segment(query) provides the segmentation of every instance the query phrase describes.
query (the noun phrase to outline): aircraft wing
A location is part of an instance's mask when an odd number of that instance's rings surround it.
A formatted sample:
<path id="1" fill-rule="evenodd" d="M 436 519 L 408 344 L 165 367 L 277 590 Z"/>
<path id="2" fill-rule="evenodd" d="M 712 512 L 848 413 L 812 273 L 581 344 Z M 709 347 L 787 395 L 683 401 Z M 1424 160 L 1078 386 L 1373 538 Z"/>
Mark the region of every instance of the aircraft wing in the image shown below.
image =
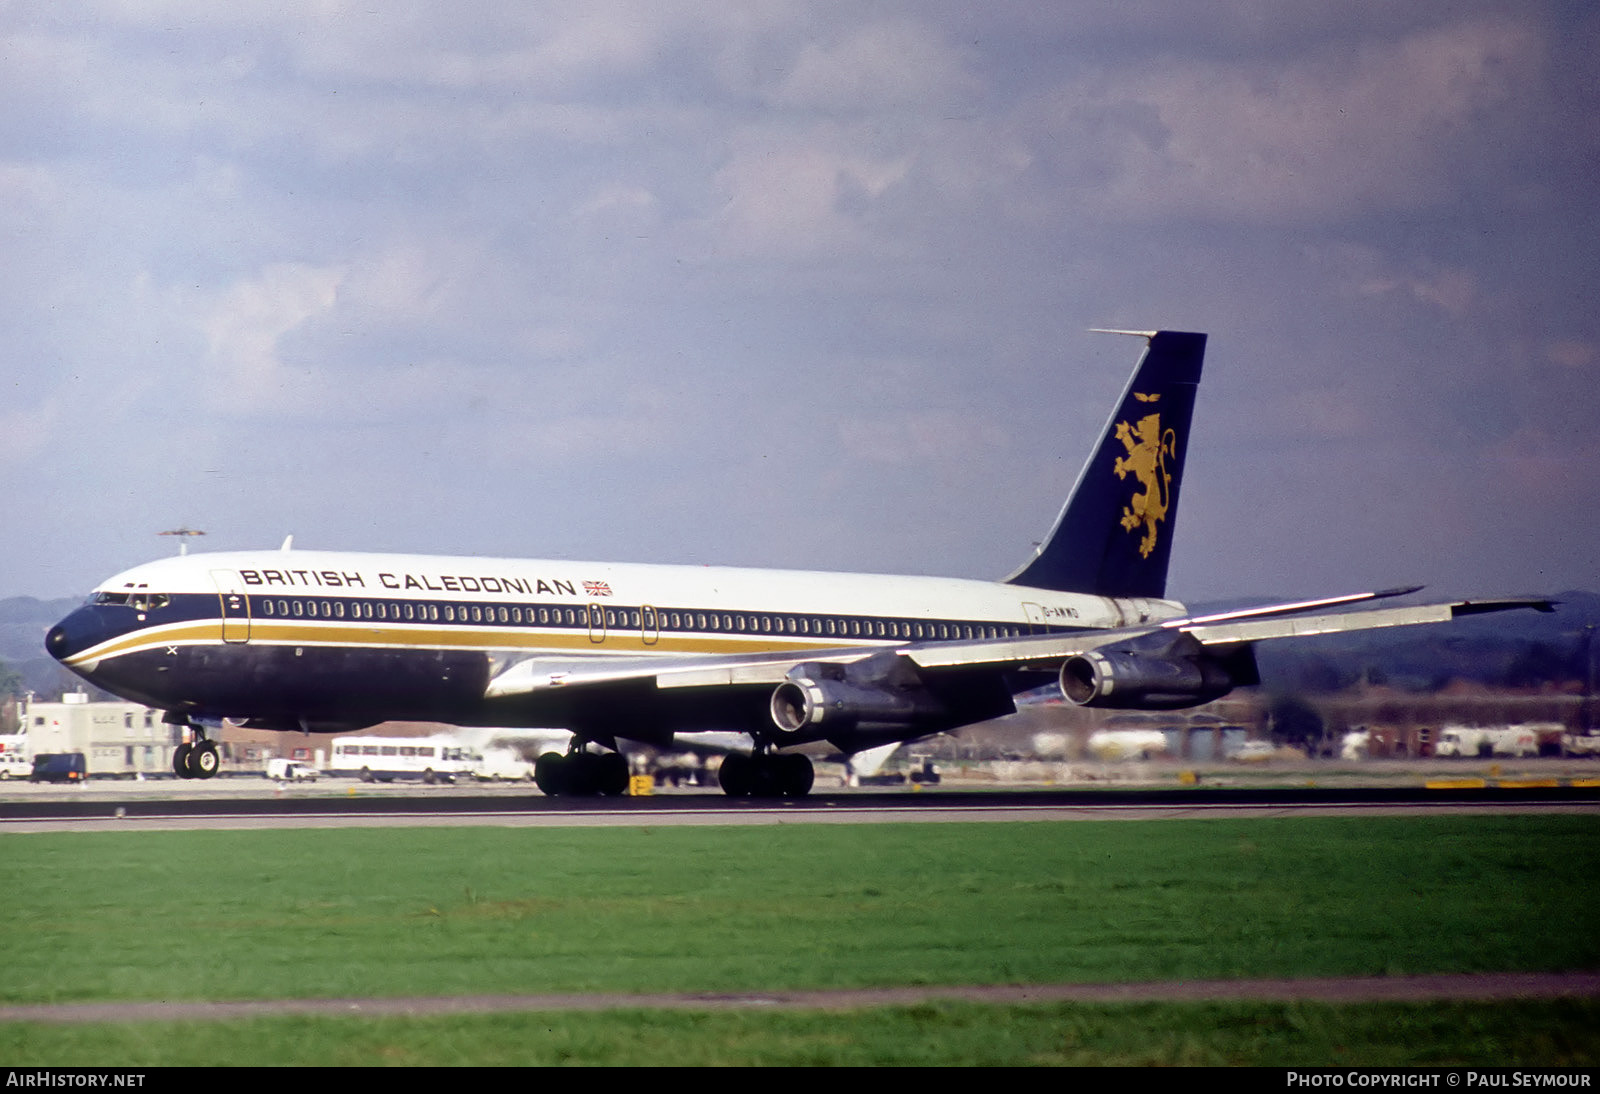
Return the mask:
<path id="1" fill-rule="evenodd" d="M 994 638 L 751 654 L 707 654 L 523 659 L 493 676 L 486 689 L 487 699 L 507 699 L 561 689 L 625 683 L 648 683 L 661 689 L 769 685 L 782 684 L 797 666 L 816 663 L 848 665 L 893 652 L 927 673 L 960 669 L 1057 671 L 1064 660 L 1108 647 L 1178 632 L 1209 648 L 1238 646 L 1265 640 L 1443 622 L 1469 615 L 1523 608 L 1553 611 L 1552 601 L 1541 599 L 1466 600 L 1399 607 L 1305 614 L 1306 607 L 1390 596 L 1412 590 L 1391 590 L 1352 597 L 1267 606 L 1235 612 L 1169 621 L 1160 625 Z"/>
<path id="2" fill-rule="evenodd" d="M 1213 646 L 1226 644 L 1444 622 L 1467 616 L 1524 608 L 1547 612 L 1554 611 L 1554 602 L 1544 599 L 1495 599 L 1489 600 L 1460 601 L 1367 610 L 1258 619 L 1220 619 L 1215 622 L 1200 620 L 1178 623 L 1176 628 L 1192 635 L 1204 645 Z"/>
<path id="3" fill-rule="evenodd" d="M 529 658 L 510 665 L 490 680 L 485 695 L 492 700 L 597 685 L 646 682 L 663 689 L 780 684 L 798 665 L 817 663 L 846 665 L 889 654 L 903 655 L 919 668 L 992 668 L 996 670 L 1045 667 L 1064 658 L 1157 629 L 1145 627 L 1001 638 L 893 644 L 757 654 L 702 654 L 635 656 L 595 656 L 584 658 Z"/>
<path id="4" fill-rule="evenodd" d="M 1315 614 L 1285 614 L 1304 610 L 1306 602 L 1249 609 L 1241 612 L 1174 620 L 1155 626 L 1032 636 L 970 642 L 945 642 L 905 647 L 904 653 L 922 668 L 978 667 L 1049 668 L 1063 659 L 1144 636 L 1170 632 L 1186 633 L 1204 647 L 1220 647 L 1266 640 L 1444 622 L 1470 615 L 1525 608 L 1547 612 L 1553 610 L 1553 602 L 1545 599 L 1500 599 L 1451 602 Z M 1399 591 L 1361 595 L 1363 599 L 1399 594 Z"/>
<path id="5" fill-rule="evenodd" d="M 843 664 L 869 657 L 881 648 L 822 649 L 810 652 L 785 651 L 750 655 L 727 654 L 628 656 L 597 656 L 568 659 L 535 657 L 516 662 L 492 678 L 486 688 L 486 697 L 493 700 L 563 689 L 630 682 L 649 682 L 660 688 L 770 684 L 781 683 L 796 664 L 818 660 Z"/>

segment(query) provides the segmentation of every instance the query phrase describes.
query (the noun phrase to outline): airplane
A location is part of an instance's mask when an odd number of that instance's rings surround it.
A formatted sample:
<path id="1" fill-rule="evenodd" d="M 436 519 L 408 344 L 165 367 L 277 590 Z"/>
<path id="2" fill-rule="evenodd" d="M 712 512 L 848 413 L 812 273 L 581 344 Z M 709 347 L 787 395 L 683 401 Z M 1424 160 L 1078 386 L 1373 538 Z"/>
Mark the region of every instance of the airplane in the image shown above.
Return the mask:
<path id="1" fill-rule="evenodd" d="M 792 747 L 825 740 L 847 756 L 1013 713 L 1014 695 L 1048 683 L 1078 706 L 1169 710 L 1198 705 L 1257 682 L 1255 642 L 1322 633 L 1446 621 L 1463 615 L 1522 607 L 1551 611 L 1548 600 L 1489 600 L 1355 609 L 1416 588 L 1383 590 L 1196 616 L 1166 596 L 1168 562 L 1206 334 L 1172 331 L 1115 331 L 1144 338 L 1146 348 L 1050 532 L 1027 561 L 1002 581 L 715 567 L 331 552 L 294 549 L 179 555 L 135 567 L 108 579 L 46 635 L 47 652 L 95 686 L 156 708 L 189 739 L 175 751 L 174 773 L 193 779 L 216 775 L 219 753 L 209 733 L 227 719 L 251 728 L 338 734 L 388 720 L 435 721 L 461 726 L 562 726 L 574 734 L 566 752 L 541 756 L 536 782 L 547 795 L 623 794 L 628 774 L 619 739 L 670 747 L 677 735 L 713 731 L 747 734 L 754 745 L 723 760 L 719 782 L 730 797 L 803 797 L 813 789 L 813 764 Z"/>

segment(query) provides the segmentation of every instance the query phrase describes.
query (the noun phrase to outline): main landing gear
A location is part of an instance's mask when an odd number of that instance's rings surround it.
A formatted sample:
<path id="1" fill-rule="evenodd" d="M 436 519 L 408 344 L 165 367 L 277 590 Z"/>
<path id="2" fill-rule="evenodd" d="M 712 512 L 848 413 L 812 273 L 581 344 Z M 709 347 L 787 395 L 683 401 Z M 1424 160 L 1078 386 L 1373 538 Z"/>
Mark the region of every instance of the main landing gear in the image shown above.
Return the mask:
<path id="1" fill-rule="evenodd" d="M 627 792 L 630 772 L 627 759 L 618 752 L 589 753 L 580 746 L 564 754 L 549 752 L 540 756 L 535 765 L 535 782 L 546 796 L 619 796 Z"/>
<path id="2" fill-rule="evenodd" d="M 718 777 L 725 794 L 731 797 L 804 797 L 810 793 L 814 780 L 814 769 L 809 757 L 799 753 L 784 754 L 764 752 L 750 754 L 730 753 L 724 758 Z"/>
<path id="3" fill-rule="evenodd" d="M 617 752 L 590 753 L 577 742 L 566 754 L 548 752 L 540 756 L 535 765 L 534 781 L 544 795 L 573 797 L 620 796 L 628 791 L 629 769 L 626 758 Z M 729 797 L 782 798 L 800 798 L 810 794 L 814 780 L 814 769 L 809 757 L 799 753 L 783 754 L 762 751 L 750 754 L 730 753 L 723 760 L 720 771 L 720 784 Z"/>
<path id="4" fill-rule="evenodd" d="M 202 737 L 194 743 L 182 743 L 175 748 L 173 755 L 173 765 L 174 773 L 177 777 L 187 779 L 209 779 L 217 775 L 220 768 L 220 754 L 216 743 Z"/>

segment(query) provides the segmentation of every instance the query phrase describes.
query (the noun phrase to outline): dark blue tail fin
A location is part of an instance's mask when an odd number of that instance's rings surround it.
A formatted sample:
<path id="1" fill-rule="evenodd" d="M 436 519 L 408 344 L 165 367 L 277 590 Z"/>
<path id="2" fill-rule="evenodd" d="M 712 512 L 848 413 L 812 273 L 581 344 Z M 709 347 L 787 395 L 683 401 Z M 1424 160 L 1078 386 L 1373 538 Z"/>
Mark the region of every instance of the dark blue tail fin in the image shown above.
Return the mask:
<path id="1" fill-rule="evenodd" d="M 1206 334 L 1162 331 L 1140 332 L 1149 344 L 1054 527 L 1034 558 L 1005 580 L 1017 585 L 1118 597 L 1163 597 L 1191 419 L 1206 343 Z"/>

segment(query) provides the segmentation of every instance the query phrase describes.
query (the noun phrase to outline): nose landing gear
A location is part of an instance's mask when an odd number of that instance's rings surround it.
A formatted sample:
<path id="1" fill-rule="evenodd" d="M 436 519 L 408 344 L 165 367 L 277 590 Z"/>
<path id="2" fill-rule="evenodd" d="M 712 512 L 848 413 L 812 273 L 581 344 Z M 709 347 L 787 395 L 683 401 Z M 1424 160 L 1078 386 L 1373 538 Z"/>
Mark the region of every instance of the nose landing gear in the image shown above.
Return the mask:
<path id="1" fill-rule="evenodd" d="M 220 769 L 220 753 L 216 743 L 205 737 L 203 728 L 197 725 L 174 720 L 169 715 L 168 724 L 186 724 L 195 738 L 193 743 L 185 742 L 178 745 L 173 752 L 173 772 L 179 779 L 209 779 L 215 777 Z"/>

